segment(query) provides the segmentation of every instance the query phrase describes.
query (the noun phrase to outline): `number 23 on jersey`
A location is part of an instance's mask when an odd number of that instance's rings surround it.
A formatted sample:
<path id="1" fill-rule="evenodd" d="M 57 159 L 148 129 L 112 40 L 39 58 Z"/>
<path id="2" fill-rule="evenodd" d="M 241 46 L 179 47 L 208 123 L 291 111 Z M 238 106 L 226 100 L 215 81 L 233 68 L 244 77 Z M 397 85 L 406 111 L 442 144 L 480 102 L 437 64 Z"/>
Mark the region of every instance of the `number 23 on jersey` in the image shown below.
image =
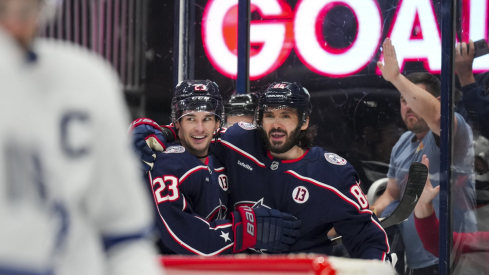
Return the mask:
<path id="1" fill-rule="evenodd" d="M 166 176 L 154 178 L 152 182 L 153 192 L 155 196 L 156 200 L 158 204 L 168 201 L 176 201 L 179 197 L 178 184 L 178 180 L 175 176 L 169 175 L 164 175 Z"/>

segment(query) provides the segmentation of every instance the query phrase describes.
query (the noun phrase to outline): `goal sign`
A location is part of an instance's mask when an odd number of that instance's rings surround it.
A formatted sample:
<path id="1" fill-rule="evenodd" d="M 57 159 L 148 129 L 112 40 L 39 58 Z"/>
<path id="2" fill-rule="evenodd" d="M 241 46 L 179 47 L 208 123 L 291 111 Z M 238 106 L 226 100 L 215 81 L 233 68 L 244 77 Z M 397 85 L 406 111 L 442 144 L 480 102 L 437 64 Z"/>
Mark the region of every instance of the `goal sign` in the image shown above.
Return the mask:
<path id="1" fill-rule="evenodd" d="M 315 73 L 331 77 L 344 77 L 356 74 L 378 58 L 384 30 L 388 30 L 386 37 L 390 37 L 395 45 L 401 70 L 405 61 L 422 61 L 427 71 L 437 74 L 441 72 L 441 37 L 436 15 L 432 0 L 399 0 L 391 21 L 383 17 L 377 0 L 299 0 L 294 9 L 284 0 L 251 0 L 251 11 L 258 13 L 261 18 L 250 22 L 250 79 L 255 80 L 263 77 L 272 72 L 282 65 L 293 49 L 302 63 Z M 238 0 L 210 0 L 205 7 L 202 25 L 202 35 L 205 52 L 211 63 L 220 73 L 230 78 L 237 78 L 237 20 Z M 325 43 L 322 30 L 323 19 L 332 9 L 339 6 L 346 7 L 351 11 L 357 21 L 357 31 L 353 41 L 349 47 L 340 49 L 335 48 Z M 463 0 L 463 20 L 462 25 L 464 40 L 487 38 L 488 12 L 488 0 Z M 489 55 L 475 59 L 473 67 L 475 72 L 489 70 Z"/>

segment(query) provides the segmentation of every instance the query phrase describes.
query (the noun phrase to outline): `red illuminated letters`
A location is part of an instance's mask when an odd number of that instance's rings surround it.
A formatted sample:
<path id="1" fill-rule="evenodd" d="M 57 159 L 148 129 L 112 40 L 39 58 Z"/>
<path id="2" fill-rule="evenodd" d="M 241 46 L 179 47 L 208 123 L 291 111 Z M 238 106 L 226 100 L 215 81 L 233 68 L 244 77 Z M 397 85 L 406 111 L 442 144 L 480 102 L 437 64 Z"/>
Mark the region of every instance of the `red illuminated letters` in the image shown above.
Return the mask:
<path id="1" fill-rule="evenodd" d="M 323 75 L 334 76 L 341 76 L 350 75 L 360 70 L 369 63 L 379 46 L 381 35 L 381 20 L 379 8 L 374 0 L 343 0 L 339 1 L 335 0 L 304 0 L 299 2 L 296 11 L 294 30 L 297 54 L 301 59 L 311 70 Z M 350 8 L 356 16 L 358 24 L 357 36 L 353 44 L 347 51 L 339 53 L 325 51 L 318 42 L 317 33 L 315 29 L 318 17 L 325 6 L 330 9 L 337 5 L 344 5 Z"/>
<path id="2" fill-rule="evenodd" d="M 425 66 L 428 71 L 440 73 L 441 67 L 441 38 L 432 4 L 432 0 L 400 0 L 397 12 L 388 35 L 392 40 L 396 47 L 396 51 L 399 61 L 412 61 L 427 60 Z M 419 32 L 422 32 L 422 38 L 412 37 L 412 32 L 414 27 L 419 27 Z M 419 24 L 416 24 L 416 18 L 419 18 Z"/>
<path id="3" fill-rule="evenodd" d="M 251 9 L 260 15 L 261 19 L 250 22 L 250 79 L 254 80 L 263 77 L 279 67 L 286 59 L 294 47 L 298 57 L 311 71 L 331 77 L 342 77 L 355 74 L 363 69 L 378 56 L 378 50 L 383 39 L 382 29 L 389 29 L 387 36 L 391 38 L 396 47 L 397 56 L 402 68 L 406 61 L 423 61 L 427 70 L 433 73 L 439 73 L 441 69 L 441 40 L 432 0 L 400 0 L 390 26 L 383 25 L 386 20 L 382 18 L 380 9 L 376 0 L 299 0 L 294 13 L 285 0 L 251 0 Z M 238 0 L 210 0 L 205 9 L 202 27 L 203 42 L 206 53 L 213 66 L 222 74 L 231 78 L 237 78 L 237 8 Z M 321 34 L 319 21 L 333 8 L 339 5 L 346 7 L 354 14 L 358 26 L 356 36 L 351 45 L 344 49 L 335 49 L 325 44 Z M 464 10 L 462 25 L 464 40 L 470 38 L 474 41 L 483 38 L 487 38 L 488 0 L 463 0 Z M 489 70 L 489 54 L 474 60 L 474 72 Z"/>
<path id="4" fill-rule="evenodd" d="M 250 40 L 252 47 L 250 51 L 250 79 L 257 79 L 262 77 L 279 67 L 285 60 L 293 47 L 292 12 L 291 8 L 283 0 L 251 0 L 251 7 L 252 11 L 257 11 L 261 16 L 263 20 L 250 22 Z M 210 0 L 206 8 L 203 20 L 203 28 L 202 32 L 205 50 L 213 66 L 223 74 L 232 78 L 236 78 L 237 74 L 237 0 Z M 273 21 L 267 22 L 267 19 L 279 19 Z"/>

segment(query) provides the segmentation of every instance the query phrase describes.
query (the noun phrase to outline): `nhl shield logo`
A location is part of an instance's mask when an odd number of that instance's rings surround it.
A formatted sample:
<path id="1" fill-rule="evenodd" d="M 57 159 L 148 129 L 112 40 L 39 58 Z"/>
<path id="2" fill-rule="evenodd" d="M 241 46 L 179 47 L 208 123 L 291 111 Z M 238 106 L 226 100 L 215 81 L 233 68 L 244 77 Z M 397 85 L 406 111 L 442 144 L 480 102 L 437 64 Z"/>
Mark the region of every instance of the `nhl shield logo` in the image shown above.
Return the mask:
<path id="1" fill-rule="evenodd" d="M 182 146 L 170 146 L 172 147 L 168 147 L 164 152 L 165 153 L 183 153 L 185 150 L 186 149 Z"/>
<path id="2" fill-rule="evenodd" d="M 347 161 L 343 158 L 337 155 L 338 154 L 330 153 L 325 153 L 324 155 L 326 160 L 331 163 L 337 165 L 346 165 Z"/>
<path id="3" fill-rule="evenodd" d="M 273 161 L 270 167 L 271 170 L 275 170 L 278 169 L 279 163 L 277 161 Z"/>
<path id="4" fill-rule="evenodd" d="M 239 122 L 238 125 L 242 128 L 246 130 L 252 130 L 257 128 L 251 123 L 243 122 Z"/>

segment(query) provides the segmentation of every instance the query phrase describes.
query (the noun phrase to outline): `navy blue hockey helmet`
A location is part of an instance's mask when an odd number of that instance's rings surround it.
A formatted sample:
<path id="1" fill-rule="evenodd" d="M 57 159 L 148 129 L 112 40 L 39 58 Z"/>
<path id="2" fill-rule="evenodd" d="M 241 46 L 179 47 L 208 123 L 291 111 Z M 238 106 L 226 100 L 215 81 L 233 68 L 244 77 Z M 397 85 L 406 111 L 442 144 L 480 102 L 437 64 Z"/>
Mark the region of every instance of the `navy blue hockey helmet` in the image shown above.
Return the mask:
<path id="1" fill-rule="evenodd" d="M 270 107 L 273 108 L 284 107 L 293 108 L 298 111 L 299 123 L 298 127 L 301 127 L 306 121 L 312 110 L 312 106 L 310 102 L 310 95 L 306 88 L 305 88 L 300 84 L 296 82 L 276 82 L 271 84 L 259 98 L 259 102 L 255 112 L 255 122 L 256 126 L 260 127 L 262 123 L 263 113 L 265 109 Z"/>
<path id="2" fill-rule="evenodd" d="M 249 115 L 254 116 L 255 110 L 258 105 L 258 101 L 259 99 L 258 94 L 254 93 L 249 94 L 234 94 L 224 105 L 226 118 L 228 116 L 240 116 Z"/>
<path id="3" fill-rule="evenodd" d="M 189 113 L 196 112 L 206 112 L 214 114 L 218 117 L 222 125 L 224 114 L 224 107 L 222 101 L 222 97 L 219 91 L 218 85 L 214 82 L 209 80 L 183 80 L 176 86 L 172 103 L 172 112 L 171 114 L 172 122 L 175 123 L 183 116 Z"/>

